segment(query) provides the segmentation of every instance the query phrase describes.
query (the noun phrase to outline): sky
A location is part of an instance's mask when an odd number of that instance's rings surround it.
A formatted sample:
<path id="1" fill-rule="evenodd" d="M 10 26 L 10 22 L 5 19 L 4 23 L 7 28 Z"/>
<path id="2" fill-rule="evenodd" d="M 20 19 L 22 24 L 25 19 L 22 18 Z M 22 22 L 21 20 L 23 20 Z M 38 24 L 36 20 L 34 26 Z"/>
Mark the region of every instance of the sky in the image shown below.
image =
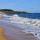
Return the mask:
<path id="1" fill-rule="evenodd" d="M 0 0 L 0 9 L 5 9 L 3 8 L 7 9 L 11 9 L 19 11 L 23 11 L 35 13 L 40 13 L 40 0 Z"/>

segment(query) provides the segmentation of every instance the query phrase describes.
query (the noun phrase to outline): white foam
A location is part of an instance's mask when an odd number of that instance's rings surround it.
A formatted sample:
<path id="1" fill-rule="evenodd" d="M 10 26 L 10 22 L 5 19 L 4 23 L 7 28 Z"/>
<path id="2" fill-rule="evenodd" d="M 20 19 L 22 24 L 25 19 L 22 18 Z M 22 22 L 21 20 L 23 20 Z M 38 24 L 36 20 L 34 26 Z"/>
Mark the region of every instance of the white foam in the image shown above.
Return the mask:
<path id="1" fill-rule="evenodd" d="M 31 24 L 35 26 L 40 26 L 40 19 L 33 19 L 27 18 L 19 17 L 18 15 L 14 15 L 13 17 L 12 15 L 12 21 L 16 21 L 18 23 L 29 24 Z"/>
<path id="2" fill-rule="evenodd" d="M 17 15 L 16 14 L 12 16 L 4 15 L 0 14 L 0 15 L 4 16 L 5 19 L 10 20 L 11 23 L 16 22 L 17 23 L 26 24 L 30 24 L 34 26 L 40 26 L 40 19 L 32 19 L 28 18 L 20 17 Z"/>

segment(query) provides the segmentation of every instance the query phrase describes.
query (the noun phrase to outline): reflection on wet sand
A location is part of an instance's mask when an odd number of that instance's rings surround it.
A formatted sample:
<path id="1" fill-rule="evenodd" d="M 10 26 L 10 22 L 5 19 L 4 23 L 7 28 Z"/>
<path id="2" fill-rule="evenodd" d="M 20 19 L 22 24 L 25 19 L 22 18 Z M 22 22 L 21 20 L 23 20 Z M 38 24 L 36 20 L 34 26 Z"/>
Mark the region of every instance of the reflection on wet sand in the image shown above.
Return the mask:
<path id="1" fill-rule="evenodd" d="M 5 30 L 2 26 L 0 29 L 0 40 L 37 40 L 34 36 L 33 34 L 29 33 L 22 32 L 22 31 L 16 28 L 12 28 L 11 30 L 13 31 L 13 35 L 12 36 L 5 34 Z M 9 30 L 9 32 L 10 32 L 10 31 Z"/>

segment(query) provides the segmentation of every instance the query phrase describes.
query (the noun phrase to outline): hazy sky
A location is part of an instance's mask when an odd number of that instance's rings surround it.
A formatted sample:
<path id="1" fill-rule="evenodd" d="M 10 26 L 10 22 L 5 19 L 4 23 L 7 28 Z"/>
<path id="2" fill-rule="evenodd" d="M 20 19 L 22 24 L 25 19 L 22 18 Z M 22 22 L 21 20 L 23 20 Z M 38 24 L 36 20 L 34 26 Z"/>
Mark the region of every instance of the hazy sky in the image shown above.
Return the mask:
<path id="1" fill-rule="evenodd" d="M 15 10 L 19 10 L 17 11 L 21 10 L 29 12 L 40 12 L 40 0 L 0 0 L 0 8 L 7 8 Z"/>

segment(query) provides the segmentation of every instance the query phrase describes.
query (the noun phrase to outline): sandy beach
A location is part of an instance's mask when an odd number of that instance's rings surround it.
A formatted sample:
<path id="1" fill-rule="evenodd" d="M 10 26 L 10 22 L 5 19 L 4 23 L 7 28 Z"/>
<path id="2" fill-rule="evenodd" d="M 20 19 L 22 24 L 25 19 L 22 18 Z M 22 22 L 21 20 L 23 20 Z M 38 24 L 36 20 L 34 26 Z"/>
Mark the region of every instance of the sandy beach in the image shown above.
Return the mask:
<path id="1" fill-rule="evenodd" d="M 25 33 L 25 32 L 22 32 L 22 30 L 9 24 L 8 23 L 4 22 L 4 24 L 1 25 L 1 28 L 2 28 L 2 32 L 4 32 L 2 33 L 4 38 L 6 37 L 7 39 L 6 40 L 39 40 L 38 39 L 34 37 L 34 35 L 32 33 Z M 16 26 L 17 26 L 17 25 Z M 4 30 L 4 31 L 3 31 Z M 4 34 L 3 33 L 4 33 Z M 2 39 L 1 39 L 2 40 Z"/>

